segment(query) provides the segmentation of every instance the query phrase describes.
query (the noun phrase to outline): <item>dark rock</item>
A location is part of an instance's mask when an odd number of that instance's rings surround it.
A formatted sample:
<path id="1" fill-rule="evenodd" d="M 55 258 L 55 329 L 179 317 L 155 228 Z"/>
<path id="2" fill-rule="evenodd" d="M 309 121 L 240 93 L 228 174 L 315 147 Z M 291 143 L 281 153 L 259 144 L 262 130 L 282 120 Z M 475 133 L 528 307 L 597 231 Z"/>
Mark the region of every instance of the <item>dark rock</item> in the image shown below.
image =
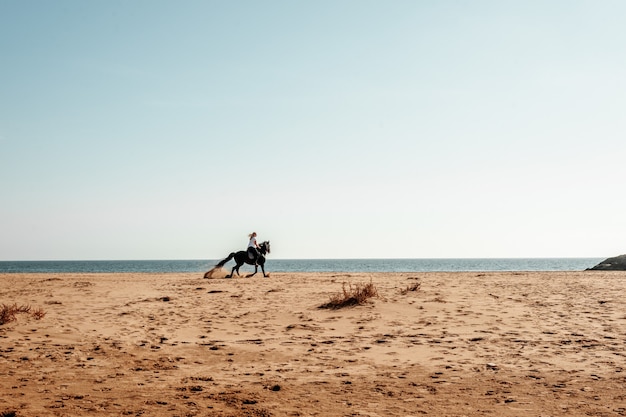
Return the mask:
<path id="1" fill-rule="evenodd" d="M 591 268 L 587 268 L 586 270 L 590 270 L 613 271 L 626 271 L 626 255 L 621 255 L 615 257 L 609 258 L 601 262 L 595 266 Z"/>

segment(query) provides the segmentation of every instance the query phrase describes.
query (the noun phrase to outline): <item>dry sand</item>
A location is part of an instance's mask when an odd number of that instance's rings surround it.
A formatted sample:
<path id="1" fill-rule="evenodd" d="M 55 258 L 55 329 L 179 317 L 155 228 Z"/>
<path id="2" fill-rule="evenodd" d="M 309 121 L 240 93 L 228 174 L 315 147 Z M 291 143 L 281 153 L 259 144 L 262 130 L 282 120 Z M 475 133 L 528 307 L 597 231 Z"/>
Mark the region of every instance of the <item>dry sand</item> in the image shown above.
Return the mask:
<path id="1" fill-rule="evenodd" d="M 46 312 L 40 320 L 28 314 L 17 314 L 17 320 L 0 326 L 0 416 L 396 416 L 626 416 L 626 272 L 513 272 L 501 273 L 273 273 L 270 278 L 202 279 L 202 274 L 0 274 L 0 303 L 26 305 Z M 377 287 L 380 297 L 359 306 L 334 310 L 318 308 L 342 289 L 342 283 L 371 283 Z M 405 291 L 418 282 L 422 285 L 415 291 Z"/>

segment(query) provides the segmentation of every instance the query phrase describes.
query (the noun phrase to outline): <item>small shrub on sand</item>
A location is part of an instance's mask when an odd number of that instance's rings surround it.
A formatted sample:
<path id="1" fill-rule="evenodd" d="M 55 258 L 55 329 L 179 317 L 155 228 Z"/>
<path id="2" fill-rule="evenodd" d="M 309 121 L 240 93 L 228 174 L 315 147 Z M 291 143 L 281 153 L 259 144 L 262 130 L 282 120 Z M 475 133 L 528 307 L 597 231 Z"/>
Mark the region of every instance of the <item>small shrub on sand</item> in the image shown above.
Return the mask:
<path id="1" fill-rule="evenodd" d="M 409 293 L 410 292 L 414 292 L 419 290 L 421 286 L 421 282 L 419 281 L 407 286 L 405 289 L 401 289 L 400 291 L 401 295 L 405 295 Z"/>
<path id="2" fill-rule="evenodd" d="M 30 306 L 22 306 L 18 307 L 17 304 L 9 305 L 2 304 L 0 311 L 0 325 L 11 322 L 16 320 L 16 314 L 24 311 L 25 309 L 27 313 L 30 309 Z"/>
<path id="3" fill-rule="evenodd" d="M 0 325 L 10 322 L 14 320 L 15 320 L 15 314 L 10 311 L 4 304 L 0 310 Z"/>
<path id="4" fill-rule="evenodd" d="M 46 315 L 45 311 L 41 308 L 37 308 L 32 312 L 32 316 L 36 319 L 38 320 L 42 319 Z"/>
<path id="5" fill-rule="evenodd" d="M 2 325 L 16 320 L 16 315 L 20 313 L 31 314 L 34 318 L 39 319 L 43 318 L 45 316 L 45 312 L 40 308 L 35 310 L 31 312 L 31 306 L 27 305 L 23 305 L 19 306 L 15 303 L 12 305 L 7 305 L 3 304 L 0 308 L 0 325 Z"/>
<path id="6" fill-rule="evenodd" d="M 342 292 L 332 295 L 329 302 L 320 306 L 320 308 L 333 309 L 337 309 L 352 306 L 364 304 L 368 299 L 379 296 L 378 291 L 371 281 L 368 283 L 358 283 L 354 285 L 343 283 L 342 286 Z"/>

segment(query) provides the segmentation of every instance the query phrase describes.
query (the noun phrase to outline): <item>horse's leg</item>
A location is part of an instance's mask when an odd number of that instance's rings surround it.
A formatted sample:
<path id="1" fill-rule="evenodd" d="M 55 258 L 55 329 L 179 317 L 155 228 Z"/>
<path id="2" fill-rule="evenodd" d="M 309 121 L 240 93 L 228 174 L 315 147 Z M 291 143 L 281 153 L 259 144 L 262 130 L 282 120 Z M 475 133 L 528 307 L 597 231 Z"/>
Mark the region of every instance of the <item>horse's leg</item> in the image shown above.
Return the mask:
<path id="1" fill-rule="evenodd" d="M 237 272 L 237 276 L 240 276 L 239 268 L 244 264 L 237 263 L 235 267 L 232 269 Z"/>
<path id="2" fill-rule="evenodd" d="M 253 276 L 257 273 L 258 269 L 258 265 L 256 263 L 255 265 L 255 269 L 254 273 L 251 274 L 246 276 L 248 278 Z"/>
<path id="3" fill-rule="evenodd" d="M 263 274 L 264 277 L 268 277 L 270 275 L 266 274 L 266 273 L 264 269 L 264 264 L 262 264 L 260 265 L 262 270 Z"/>
<path id="4" fill-rule="evenodd" d="M 230 274 L 225 277 L 227 278 L 233 278 L 236 267 L 236 265 L 234 266 L 233 267 Z"/>

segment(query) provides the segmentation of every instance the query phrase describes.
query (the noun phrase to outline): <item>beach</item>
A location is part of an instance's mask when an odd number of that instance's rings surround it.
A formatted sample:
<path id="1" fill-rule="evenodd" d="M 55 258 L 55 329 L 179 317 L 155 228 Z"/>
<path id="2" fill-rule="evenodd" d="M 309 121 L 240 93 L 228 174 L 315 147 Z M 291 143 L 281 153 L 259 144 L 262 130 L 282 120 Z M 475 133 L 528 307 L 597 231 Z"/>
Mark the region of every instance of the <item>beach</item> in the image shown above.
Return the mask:
<path id="1" fill-rule="evenodd" d="M 225 279 L 221 273 L 204 280 L 201 273 L 0 274 L 0 304 L 26 306 L 12 321 L 0 325 L 0 416 L 43 416 L 529 416 L 626 416 L 626 272 L 573 272 L 273 273 L 266 279 L 260 273 L 250 278 Z M 361 304 L 329 309 L 329 299 L 366 283 L 378 293 Z"/>

